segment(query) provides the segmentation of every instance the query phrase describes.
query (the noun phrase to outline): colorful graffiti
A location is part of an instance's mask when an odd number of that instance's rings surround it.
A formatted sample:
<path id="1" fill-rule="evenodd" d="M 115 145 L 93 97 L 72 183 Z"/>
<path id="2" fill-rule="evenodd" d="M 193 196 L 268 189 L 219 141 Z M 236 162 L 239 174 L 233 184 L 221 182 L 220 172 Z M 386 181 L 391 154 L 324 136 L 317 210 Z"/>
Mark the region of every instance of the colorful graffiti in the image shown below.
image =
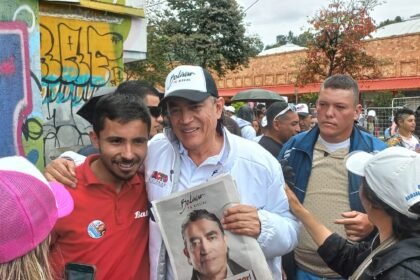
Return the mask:
<path id="1" fill-rule="evenodd" d="M 144 58 L 145 52 L 145 23 L 139 18 L 133 18 L 140 13 L 131 14 L 134 6 L 129 4 L 138 2 L 122 0 L 101 0 L 101 2 L 117 5 L 121 13 L 115 14 L 110 11 L 102 11 L 70 5 L 49 4 L 38 0 L 16 0 L 5 2 L 0 11 L 0 43 L 2 47 L 0 54 L 0 111 L 2 115 L 0 145 L 0 156 L 16 154 L 24 155 L 41 169 L 49 160 L 63 151 L 71 149 L 75 150 L 79 147 L 90 143 L 88 132 L 90 125 L 75 113 L 99 88 L 108 85 L 115 85 L 123 81 L 123 56 L 125 47 L 133 60 Z M 128 6 L 124 11 L 120 6 Z"/>
<path id="2" fill-rule="evenodd" d="M 124 76 L 123 69 L 123 36 L 120 32 L 110 31 L 113 27 L 111 23 L 85 21 L 56 17 L 42 16 L 40 25 L 41 37 L 41 50 L 42 96 L 45 121 L 43 127 L 46 162 L 57 155 L 63 148 L 76 150 L 82 146 L 90 143 L 87 129 L 90 125 L 76 114 L 81 105 L 87 100 L 100 88 L 107 85 L 116 85 L 122 81 Z"/>
<path id="3" fill-rule="evenodd" d="M 0 22 L 0 44 L 2 47 L 0 54 L 0 112 L 2 112 L 2 120 L 1 125 L 2 137 L 0 137 L 0 156 L 20 155 L 24 155 L 24 150 L 22 140 L 22 129 L 25 120 L 32 110 L 32 94 L 30 84 L 30 67 L 28 37 L 27 26 L 21 22 Z"/>

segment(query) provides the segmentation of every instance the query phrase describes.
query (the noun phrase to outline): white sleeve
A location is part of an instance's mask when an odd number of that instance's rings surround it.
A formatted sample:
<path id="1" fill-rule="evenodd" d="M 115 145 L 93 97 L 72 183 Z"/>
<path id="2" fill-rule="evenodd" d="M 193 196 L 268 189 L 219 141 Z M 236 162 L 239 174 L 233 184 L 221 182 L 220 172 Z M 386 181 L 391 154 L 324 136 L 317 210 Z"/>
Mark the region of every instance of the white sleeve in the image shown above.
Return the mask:
<path id="1" fill-rule="evenodd" d="M 84 156 L 72 151 L 67 151 L 63 153 L 58 157 L 61 158 L 67 158 L 71 159 L 75 162 L 76 166 L 78 166 L 85 162 L 86 156 Z"/>
<path id="2" fill-rule="evenodd" d="M 255 129 L 251 126 L 249 125 L 245 125 L 241 130 L 241 135 L 242 137 L 247 139 L 252 140 L 256 137 L 256 133 Z"/>

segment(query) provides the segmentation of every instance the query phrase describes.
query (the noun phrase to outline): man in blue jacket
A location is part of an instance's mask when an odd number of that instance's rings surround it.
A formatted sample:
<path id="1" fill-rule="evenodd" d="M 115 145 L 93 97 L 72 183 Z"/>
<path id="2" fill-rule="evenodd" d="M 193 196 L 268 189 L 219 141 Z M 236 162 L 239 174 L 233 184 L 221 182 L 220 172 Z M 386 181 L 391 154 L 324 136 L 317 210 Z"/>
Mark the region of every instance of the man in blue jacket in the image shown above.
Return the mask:
<path id="1" fill-rule="evenodd" d="M 287 142 L 280 153 L 279 159 L 286 159 L 296 174 L 293 190 L 306 208 L 325 224 L 349 240 L 356 241 L 366 238 L 374 229 L 367 217 L 361 204 L 358 192 L 361 182 L 361 178 L 348 172 L 345 167 L 344 159 L 351 151 L 360 150 L 369 152 L 378 151 L 387 147 L 384 143 L 371 135 L 360 130 L 354 125 L 354 121 L 358 119 L 362 107 L 359 103 L 359 90 L 356 81 L 347 75 L 334 75 L 325 80 L 321 87 L 317 103 L 318 125 L 311 130 L 296 135 Z M 295 251 L 295 258 L 297 266 L 297 279 L 336 279 L 341 277 L 329 269 L 316 252 L 316 245 L 305 230 L 301 230 L 298 245 Z"/>

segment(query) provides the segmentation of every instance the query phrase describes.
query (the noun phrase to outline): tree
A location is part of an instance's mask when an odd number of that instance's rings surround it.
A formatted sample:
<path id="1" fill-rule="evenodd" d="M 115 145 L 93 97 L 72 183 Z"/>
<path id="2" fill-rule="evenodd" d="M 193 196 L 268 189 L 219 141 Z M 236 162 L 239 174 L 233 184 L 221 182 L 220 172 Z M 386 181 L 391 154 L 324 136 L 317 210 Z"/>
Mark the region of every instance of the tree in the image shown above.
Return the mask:
<path id="1" fill-rule="evenodd" d="M 350 75 L 356 79 L 374 78 L 380 76 L 379 67 L 379 61 L 365 52 L 363 48 L 363 39 L 376 29 L 373 21 L 369 14 L 370 11 L 379 4 L 378 0 L 332 0 L 328 7 L 320 10 L 309 22 L 313 27 L 308 31 L 313 33 L 314 37 L 308 45 L 307 57 L 300 64 L 296 84 L 301 85 L 313 82 L 317 82 L 337 73 L 345 73 Z"/>
<path id="2" fill-rule="evenodd" d="M 163 52 L 161 51 L 165 49 L 164 41 L 159 38 L 156 31 L 157 26 L 153 24 L 151 19 L 147 28 L 148 35 L 147 38 L 147 58 L 144 60 L 128 63 L 125 64 L 125 71 L 127 75 L 127 80 L 134 79 L 140 79 L 145 80 L 154 85 L 163 85 L 165 80 L 166 75 L 170 72 L 171 65 L 168 62 L 168 56 Z"/>
<path id="3" fill-rule="evenodd" d="M 129 66 L 131 71 L 140 71 L 143 76 L 147 73 L 157 73 L 157 76 L 168 74 L 167 69 L 177 64 L 190 64 L 199 65 L 222 77 L 228 71 L 233 71 L 247 65 L 250 57 L 257 55 L 264 47 L 258 36 L 245 36 L 244 13 L 235 0 L 197 0 L 193 1 L 175 0 L 168 0 L 160 11 L 154 11 L 154 15 L 150 18 L 148 34 L 148 55 L 146 61 L 135 63 L 134 66 Z M 156 80 L 162 80 L 159 76 Z"/>
<path id="4" fill-rule="evenodd" d="M 377 27 L 378 28 L 388 25 L 395 23 L 402 22 L 402 18 L 400 16 L 396 16 L 394 20 L 392 20 L 388 19 L 380 23 Z"/>
<path id="5" fill-rule="evenodd" d="M 153 85 L 158 85 L 163 86 L 167 73 L 169 73 L 172 65 L 168 63 L 168 55 L 165 50 L 166 48 L 165 42 L 160 34 L 159 18 L 161 10 L 163 9 L 163 1 L 159 0 L 146 0 L 145 6 L 146 8 L 146 13 L 148 17 L 147 36 L 147 52 L 145 60 L 138 61 L 125 64 L 125 71 L 127 76 L 127 80 L 134 79 L 142 79 L 147 81 Z"/>
<path id="6" fill-rule="evenodd" d="M 197 0 L 193 1 L 177 0 L 167 0 L 167 7 L 164 12 L 164 16 L 159 24 L 162 26 L 162 35 L 166 38 L 168 50 L 171 55 L 172 60 L 182 63 L 196 64 L 214 71 L 220 76 L 223 76 L 228 70 L 231 71 L 248 64 L 249 58 L 259 53 L 262 49 L 262 42 L 256 37 L 251 37 L 245 36 L 244 14 L 238 5 L 235 0 Z"/>
<path id="7" fill-rule="evenodd" d="M 308 31 L 306 31 L 297 36 L 294 35 L 292 31 L 289 31 L 288 35 L 277 35 L 276 38 L 276 43 L 271 45 L 266 45 L 265 50 L 281 46 L 286 44 L 287 43 L 293 43 L 293 44 L 301 46 L 306 47 L 311 40 L 313 40 L 313 34 Z"/>

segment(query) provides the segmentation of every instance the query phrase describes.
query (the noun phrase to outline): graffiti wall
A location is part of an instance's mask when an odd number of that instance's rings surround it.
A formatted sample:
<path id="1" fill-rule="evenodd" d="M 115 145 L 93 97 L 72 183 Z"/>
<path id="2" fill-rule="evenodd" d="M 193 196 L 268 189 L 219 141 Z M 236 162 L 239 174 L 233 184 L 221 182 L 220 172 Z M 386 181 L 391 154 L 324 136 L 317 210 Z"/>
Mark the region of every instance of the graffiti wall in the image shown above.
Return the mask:
<path id="1" fill-rule="evenodd" d="M 25 119 L 32 110 L 32 99 L 30 85 L 30 76 L 28 34 L 26 25 L 21 22 L 0 22 L 0 44 L 2 47 L 0 54 L 0 87 L 1 91 L 0 98 L 0 110 L 2 114 L 2 127 L 5 128 L 0 139 L 0 156 L 5 156 L 17 154 L 24 154 L 22 142 L 22 127 Z"/>
<path id="2" fill-rule="evenodd" d="M 128 53 L 135 58 L 144 57 L 146 45 L 144 20 L 138 18 L 65 5 L 39 5 L 37 0 L 17 0 L 4 3 L 0 12 L 0 43 L 2 47 L 0 54 L 0 111 L 2 115 L 0 145 L 0 156 L 19 154 L 25 155 L 41 169 L 52 158 L 69 149 L 75 150 L 90 143 L 88 135 L 90 124 L 76 114 L 77 110 L 102 87 L 116 85 L 123 80 L 123 61 L 126 45 L 129 49 Z M 119 1 L 118 4 L 127 5 L 131 1 Z"/>
<path id="3" fill-rule="evenodd" d="M 39 167 L 44 166 L 43 157 L 44 152 L 43 147 L 42 126 L 43 118 L 40 94 L 41 87 L 40 54 L 40 46 L 38 22 L 37 16 L 39 12 L 38 1 L 34 0 L 16 0 L 3 3 L 0 13 L 0 42 L 2 49 L 0 53 L 0 109 L 1 115 L 0 130 L 2 134 L 0 142 L 0 156 L 6 156 L 18 154 L 26 156 Z"/>
<path id="4" fill-rule="evenodd" d="M 89 144 L 88 130 L 89 124 L 76 114 L 81 105 L 87 100 L 101 87 L 119 84 L 123 79 L 123 34 L 112 28 L 112 24 L 105 22 L 97 22 L 42 16 L 40 25 L 41 39 L 42 98 L 45 121 L 43 128 L 44 132 L 45 157 L 47 161 L 61 152 L 63 148 L 77 150 L 82 146 Z"/>

